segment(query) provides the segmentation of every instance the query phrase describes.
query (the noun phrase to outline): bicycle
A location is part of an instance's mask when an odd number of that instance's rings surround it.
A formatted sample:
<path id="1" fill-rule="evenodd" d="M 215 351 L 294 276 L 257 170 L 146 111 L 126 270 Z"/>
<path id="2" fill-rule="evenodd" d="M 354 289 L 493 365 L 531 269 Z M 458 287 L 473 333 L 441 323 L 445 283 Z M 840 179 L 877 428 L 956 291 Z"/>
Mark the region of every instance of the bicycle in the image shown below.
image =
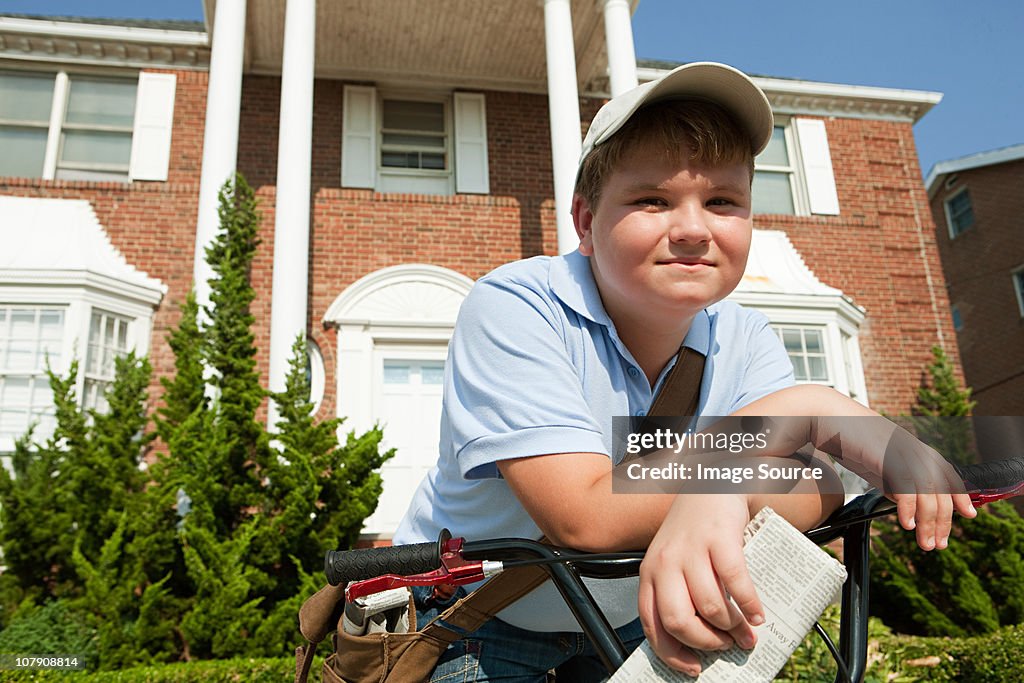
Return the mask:
<path id="1" fill-rule="evenodd" d="M 542 564 L 610 674 L 624 663 L 627 652 L 584 584 L 581 578 L 621 578 L 638 575 L 643 552 L 587 553 L 551 546 L 530 539 L 512 538 L 467 541 L 444 530 L 436 542 L 343 551 L 327 551 L 324 568 L 330 585 L 344 585 L 347 601 L 397 587 L 410 586 L 462 585 L 479 582 L 511 567 Z M 820 545 L 842 538 L 844 542 L 844 562 L 848 575 L 842 590 L 839 643 L 838 647 L 818 623 L 814 627 L 837 663 L 836 683 L 862 683 L 866 672 L 868 649 L 868 582 L 870 567 L 870 527 L 872 520 L 894 512 L 897 506 L 877 490 L 868 491 L 845 505 L 805 536 Z M 957 467 L 975 506 L 1024 494 L 1024 457 L 990 463 Z"/>

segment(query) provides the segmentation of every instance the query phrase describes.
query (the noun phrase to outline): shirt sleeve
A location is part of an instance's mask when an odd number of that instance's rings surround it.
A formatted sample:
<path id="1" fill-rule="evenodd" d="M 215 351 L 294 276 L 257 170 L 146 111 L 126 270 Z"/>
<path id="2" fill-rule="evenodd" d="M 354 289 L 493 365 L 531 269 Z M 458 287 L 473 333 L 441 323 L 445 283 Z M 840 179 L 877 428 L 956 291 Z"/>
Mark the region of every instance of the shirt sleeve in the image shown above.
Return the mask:
<path id="1" fill-rule="evenodd" d="M 487 279 L 478 282 L 462 305 L 450 344 L 443 409 L 460 471 L 464 477 L 472 479 L 501 476 L 495 462 L 506 459 L 565 452 L 594 452 L 607 454 L 598 421 L 594 419 L 584 397 L 580 373 L 566 349 L 564 317 L 558 303 L 527 286 L 512 282 Z"/>
<path id="2" fill-rule="evenodd" d="M 743 379 L 740 388 L 729 411 L 731 413 L 760 398 L 795 384 L 792 364 L 781 341 L 770 325 L 766 316 L 758 311 L 746 309 L 747 315 L 746 325 L 748 332 L 745 337 L 748 341 Z"/>

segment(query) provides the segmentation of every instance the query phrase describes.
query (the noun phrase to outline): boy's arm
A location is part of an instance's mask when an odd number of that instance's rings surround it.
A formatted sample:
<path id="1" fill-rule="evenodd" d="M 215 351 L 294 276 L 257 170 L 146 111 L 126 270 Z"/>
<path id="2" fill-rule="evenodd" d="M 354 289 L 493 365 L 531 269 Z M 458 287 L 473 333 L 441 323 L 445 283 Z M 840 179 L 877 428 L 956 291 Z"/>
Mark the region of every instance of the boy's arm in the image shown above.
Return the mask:
<path id="1" fill-rule="evenodd" d="M 732 501 L 732 496 L 677 495 L 648 550 L 641 568 L 639 608 L 645 632 L 656 653 L 669 665 L 696 676 L 700 669 L 699 661 L 689 648 L 706 649 L 708 633 L 726 622 L 728 634 L 744 647 L 752 642 L 744 639 L 745 624 L 735 625 L 738 610 L 720 607 L 727 591 L 753 625 L 757 623 L 742 594 L 733 592 L 734 573 L 747 574 L 738 539 L 750 514 L 766 502 L 777 509 L 779 504 L 788 505 L 787 520 L 815 508 L 808 496 L 784 495 L 751 500 L 746 512 Z M 790 443 L 783 439 L 773 445 L 779 448 L 795 450 L 809 443 L 869 471 L 879 470 L 897 426 L 829 388 L 806 385 L 781 391 L 754 402 L 735 413 L 740 416 L 793 416 L 784 423 Z M 976 513 L 966 494 L 945 492 L 945 460 L 913 438 L 901 445 L 902 454 L 918 456 L 914 464 L 924 467 L 908 473 L 918 487 L 917 491 L 893 493 L 898 505 L 900 522 L 907 530 L 916 528 L 919 545 L 926 550 L 945 547 L 954 508 L 964 516 L 973 517 Z M 852 433 L 841 434 L 842 421 L 804 416 L 819 415 L 860 416 L 882 421 L 872 429 L 844 430 Z"/>
<path id="2" fill-rule="evenodd" d="M 673 586 L 657 594 L 669 599 L 647 633 L 657 647 L 660 642 L 712 650 L 731 646 L 735 642 L 748 646 L 755 641 L 751 625 L 764 613 L 748 573 L 742 551 L 742 531 L 755 512 L 767 504 L 800 529 L 808 529 L 829 515 L 843 500 L 836 494 L 838 479 L 802 482 L 791 494 L 714 494 L 708 495 L 612 494 L 611 469 L 607 456 L 590 453 L 563 453 L 504 461 L 498 464 L 502 474 L 539 527 L 555 544 L 594 551 L 650 547 L 642 571 L 655 576 L 660 584 Z M 675 666 L 696 665 L 696 656 L 684 648 L 675 657 Z M 651 544 L 658 537 L 669 540 L 661 546 Z M 641 610 L 646 596 L 641 592 Z"/>

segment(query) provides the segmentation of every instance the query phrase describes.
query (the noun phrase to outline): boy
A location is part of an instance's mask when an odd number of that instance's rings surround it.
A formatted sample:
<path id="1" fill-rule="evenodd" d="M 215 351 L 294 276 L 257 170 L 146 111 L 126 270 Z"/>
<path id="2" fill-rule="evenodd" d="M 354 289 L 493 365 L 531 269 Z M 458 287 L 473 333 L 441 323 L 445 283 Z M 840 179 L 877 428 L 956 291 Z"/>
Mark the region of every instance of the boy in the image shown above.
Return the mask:
<path id="1" fill-rule="evenodd" d="M 578 252 L 555 258 L 539 257 L 503 266 L 478 281 L 460 311 L 446 366 L 439 461 L 420 487 L 394 539 L 396 544 L 433 540 L 443 526 L 468 538 L 545 535 L 555 544 L 596 551 L 650 548 L 639 579 L 590 582 L 590 588 L 627 646 L 633 649 L 646 634 L 667 664 L 694 674 L 700 669 L 690 648 L 752 647 L 762 610 L 742 559 L 741 532 L 751 515 L 767 504 L 805 530 L 829 514 L 841 501 L 824 486 L 804 482 L 795 494 L 613 495 L 611 488 L 613 415 L 644 415 L 682 344 L 707 356 L 698 411 L 702 415 L 875 415 L 841 395 L 820 387 L 794 387 L 790 360 L 763 315 L 722 301 L 741 280 L 750 244 L 753 159 L 770 139 L 774 121 L 765 95 L 744 74 L 724 65 L 695 62 L 609 101 L 596 116 L 585 139 L 572 211 L 580 243 Z M 566 681 L 600 680 L 606 676 L 553 587 L 546 584 L 446 651 L 432 679 L 543 681 L 549 668 Z M 953 502 L 964 515 L 974 512 L 966 498 L 929 494 L 901 500 L 901 520 L 909 526 L 915 503 L 921 547 L 944 544 Z M 416 598 L 424 614 L 440 609 L 447 600 L 421 591 Z M 843 437 L 849 450 L 872 454 L 881 447 Z M 829 440 L 825 425 L 808 431 L 817 447 Z"/>

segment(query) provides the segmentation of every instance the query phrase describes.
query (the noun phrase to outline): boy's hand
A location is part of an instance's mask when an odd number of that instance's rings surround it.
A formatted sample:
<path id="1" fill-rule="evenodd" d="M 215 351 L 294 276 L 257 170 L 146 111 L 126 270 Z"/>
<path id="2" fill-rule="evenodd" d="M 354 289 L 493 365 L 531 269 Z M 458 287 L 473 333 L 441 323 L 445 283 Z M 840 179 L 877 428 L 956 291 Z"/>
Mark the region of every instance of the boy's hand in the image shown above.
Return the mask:
<path id="1" fill-rule="evenodd" d="M 763 608 L 748 572 L 742 546 L 742 535 L 750 516 L 746 496 L 716 494 L 704 495 L 688 494 L 678 496 L 649 547 L 640 569 L 639 610 L 645 633 L 654 650 L 669 666 L 692 675 L 700 673 L 700 661 L 690 648 L 702 650 L 721 650 L 737 644 L 745 648 L 751 648 L 757 640 L 750 624 L 764 623 Z"/>
<path id="2" fill-rule="evenodd" d="M 940 454 L 898 426 L 890 436 L 886 449 L 881 488 L 888 498 L 897 503 L 897 513 L 900 524 L 905 530 L 914 530 L 919 547 L 926 551 L 947 548 L 954 510 L 965 517 L 972 518 L 977 514 L 959 474 Z"/>

